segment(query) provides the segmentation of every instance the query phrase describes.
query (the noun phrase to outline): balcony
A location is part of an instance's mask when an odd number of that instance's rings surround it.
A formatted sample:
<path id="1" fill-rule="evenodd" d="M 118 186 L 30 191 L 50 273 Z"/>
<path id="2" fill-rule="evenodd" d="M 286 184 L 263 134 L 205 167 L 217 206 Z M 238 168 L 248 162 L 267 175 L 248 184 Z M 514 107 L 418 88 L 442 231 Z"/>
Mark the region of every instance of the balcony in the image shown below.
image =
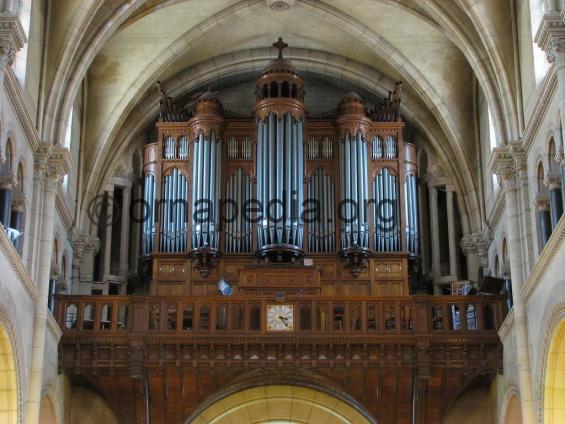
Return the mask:
<path id="1" fill-rule="evenodd" d="M 236 376 L 253 376 L 276 382 L 281 375 L 324 376 L 361 402 L 377 417 L 387 417 L 400 407 L 410 408 L 413 390 L 423 390 L 418 396 L 446 397 L 447 401 L 474 378 L 493 377 L 501 371 L 502 346 L 496 333 L 507 313 L 506 298 L 502 296 L 335 297 L 303 296 L 287 297 L 282 304 L 293 310 L 291 328 L 276 332 L 268 331 L 266 321 L 268 308 L 275 303 L 274 296 L 190 297 L 130 296 L 64 296 L 56 296 L 56 317 L 63 332 L 59 348 L 59 366 L 72 380 L 96 387 L 107 395 L 123 422 L 133 422 L 134 414 L 140 422 L 146 422 L 145 414 L 149 409 L 158 419 L 162 411 L 167 410 L 166 420 L 157 422 L 183 422 L 206 397 L 216 393 Z M 441 416 L 445 403 L 432 401 L 427 406 L 429 415 Z M 151 408 L 147 406 L 149 391 Z"/>
<path id="2" fill-rule="evenodd" d="M 496 339 L 498 330 L 507 313 L 506 298 L 502 296 L 422 296 L 375 298 L 298 297 L 288 298 L 282 303 L 293 306 L 292 331 L 278 332 L 268 331 L 265 320 L 268 305 L 274 304 L 273 297 L 196 297 L 186 298 L 143 296 L 57 296 L 55 316 L 63 332 L 63 340 L 109 336 L 126 338 L 139 335 L 178 340 L 204 338 L 208 340 L 215 338 L 241 340 L 251 338 L 339 338 L 385 339 L 392 336 L 410 339 L 417 335 L 435 338 L 491 336 Z"/>

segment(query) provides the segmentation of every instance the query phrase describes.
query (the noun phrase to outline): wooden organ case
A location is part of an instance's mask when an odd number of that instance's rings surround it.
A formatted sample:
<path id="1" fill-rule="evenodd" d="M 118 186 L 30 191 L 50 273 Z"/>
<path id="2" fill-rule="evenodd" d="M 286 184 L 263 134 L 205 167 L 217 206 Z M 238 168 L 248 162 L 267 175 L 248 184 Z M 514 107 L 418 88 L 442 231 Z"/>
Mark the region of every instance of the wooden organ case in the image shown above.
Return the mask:
<path id="1" fill-rule="evenodd" d="M 216 95 L 209 90 L 198 98 L 192 112 L 179 107 L 162 90 L 161 111 L 156 127 L 158 140 L 144 147 L 144 215 L 141 246 L 150 292 L 118 296 L 57 295 L 55 316 L 62 330 L 58 365 L 75 382 L 100 389 L 122 423 L 190 423 L 201 407 L 233 387 L 280 384 L 333 387 L 360 402 L 379 423 L 440 423 L 462 388 L 500 372 L 501 345 L 497 334 L 507 313 L 504 296 L 432 296 L 410 292 L 419 270 L 418 210 L 415 147 L 404 141 L 404 125 L 399 116 L 400 85 L 377 110 L 368 111 L 362 99 L 354 93 L 345 94 L 335 109 L 318 116 L 309 115 L 304 104 L 304 81 L 290 62 L 282 57 L 283 42 L 278 40 L 279 56 L 266 67 L 257 80 L 255 105 L 252 116 L 241 116 L 224 110 Z M 266 202 L 272 210 L 270 215 L 260 209 Z"/>
<path id="2" fill-rule="evenodd" d="M 160 118 L 156 125 L 157 142 L 146 145 L 144 157 L 145 183 L 144 196 L 148 211 L 143 230 L 142 259 L 150 264 L 151 293 L 157 295 L 217 295 L 217 281 L 224 279 L 231 283 L 235 294 L 285 294 L 357 296 L 407 296 L 419 269 L 418 210 L 415 147 L 403 140 L 404 124 L 399 115 L 400 83 L 380 108 L 368 112 L 362 99 L 355 93 L 347 93 L 336 108 L 319 116 L 308 116 L 304 101 L 304 81 L 290 61 L 283 58 L 281 46 L 279 57 L 271 62 L 258 78 L 253 116 L 246 117 L 225 111 L 216 95 L 209 91 L 199 97 L 192 113 L 180 108 L 163 92 Z"/>

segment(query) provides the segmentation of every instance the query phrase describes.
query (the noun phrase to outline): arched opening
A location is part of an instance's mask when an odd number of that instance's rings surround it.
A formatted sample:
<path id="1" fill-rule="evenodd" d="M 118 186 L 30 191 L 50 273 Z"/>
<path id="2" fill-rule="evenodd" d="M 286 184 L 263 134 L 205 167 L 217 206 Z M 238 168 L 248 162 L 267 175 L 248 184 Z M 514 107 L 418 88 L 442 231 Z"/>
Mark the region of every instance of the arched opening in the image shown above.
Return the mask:
<path id="1" fill-rule="evenodd" d="M 53 404 L 49 396 L 45 395 L 42 399 L 40 405 L 40 409 L 39 422 L 42 424 L 57 424 L 57 421 Z"/>
<path id="2" fill-rule="evenodd" d="M 18 396 L 16 371 L 14 354 L 11 341 L 5 328 L 0 323 L 0 422 L 5 423 L 16 423 L 18 418 Z"/>
<path id="3" fill-rule="evenodd" d="M 92 390 L 82 387 L 73 387 L 72 394 L 70 412 L 70 424 L 97 424 L 101 423 L 108 424 L 118 424 L 115 414 L 107 403 L 102 397 Z"/>
<path id="4" fill-rule="evenodd" d="M 503 420 L 500 422 L 503 424 L 523 424 L 521 409 L 520 401 L 517 395 L 513 394 L 510 398 L 506 405 L 506 410 L 504 411 Z"/>
<path id="5" fill-rule="evenodd" d="M 561 320 L 550 340 L 550 345 L 547 357 L 544 384 L 544 424 L 556 424 L 565 422 L 565 324 L 565 320 Z"/>
<path id="6" fill-rule="evenodd" d="M 445 424 L 478 423 L 491 423 L 491 407 L 492 407 L 488 384 L 483 380 L 471 385 L 459 395 L 447 413 L 443 422 Z"/>
<path id="7" fill-rule="evenodd" d="M 358 405 L 352 405 L 343 400 L 316 389 L 287 385 L 268 385 L 241 390 L 222 398 L 218 399 L 192 417 L 188 419 L 187 423 L 196 424 L 217 424 L 241 422 L 289 424 L 302 423 L 316 423 L 368 424 L 376 422 L 362 411 Z"/>

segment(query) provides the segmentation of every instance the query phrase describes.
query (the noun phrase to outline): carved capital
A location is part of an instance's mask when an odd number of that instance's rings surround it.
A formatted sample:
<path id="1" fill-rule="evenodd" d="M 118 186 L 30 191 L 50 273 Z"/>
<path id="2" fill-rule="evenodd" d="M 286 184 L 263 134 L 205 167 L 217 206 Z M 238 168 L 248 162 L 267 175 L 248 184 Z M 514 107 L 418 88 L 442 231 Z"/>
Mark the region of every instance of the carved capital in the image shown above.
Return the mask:
<path id="1" fill-rule="evenodd" d="M 5 171 L 4 173 L 0 175 L 0 189 L 7 190 L 13 190 L 13 188 L 17 186 L 17 180 L 15 175 L 13 171 Z"/>
<path id="2" fill-rule="evenodd" d="M 534 208 L 539 212 L 548 211 L 550 208 L 550 200 L 549 196 L 547 192 L 543 192 L 545 193 L 539 193 L 535 198 L 533 204 Z"/>
<path id="3" fill-rule="evenodd" d="M 26 210 L 28 205 L 27 199 L 23 193 L 18 193 L 17 195 L 12 198 L 11 209 L 14 212 L 25 213 Z"/>
<path id="4" fill-rule="evenodd" d="M 474 235 L 472 234 L 466 234 L 461 240 L 460 245 L 461 249 L 466 256 L 470 254 L 476 254 L 478 249 L 477 248 L 476 240 Z"/>
<path id="5" fill-rule="evenodd" d="M 550 190 L 559 189 L 561 188 L 561 177 L 558 173 L 554 172 L 550 172 L 545 177 L 543 182 L 546 187 Z"/>
<path id="6" fill-rule="evenodd" d="M 534 40 L 542 50 L 548 54 L 548 61 L 550 52 L 551 46 L 559 42 L 559 40 L 565 38 L 565 25 L 559 13 L 548 13 L 543 16 L 536 34 Z"/>
<path id="7" fill-rule="evenodd" d="M 11 15 L 0 15 L 0 65 L 2 70 L 7 65 L 12 65 L 14 61 L 16 53 L 22 48 L 27 41 L 24 31 L 18 16 L 9 14 Z"/>
<path id="8" fill-rule="evenodd" d="M 87 252 L 92 252 L 96 253 L 100 248 L 100 240 L 97 238 L 87 233 L 81 233 L 76 239 L 73 244 L 73 261 L 72 268 L 80 268 L 84 257 Z"/>
<path id="9" fill-rule="evenodd" d="M 493 149 L 489 163 L 489 168 L 496 175 L 500 185 L 504 191 L 509 190 L 516 189 L 516 177 L 517 175 L 514 163 L 514 159 L 506 147 L 497 147 Z"/>
<path id="10" fill-rule="evenodd" d="M 44 179 L 49 183 L 55 185 L 55 186 L 61 182 L 64 175 L 67 175 L 72 165 L 72 162 L 69 150 L 60 145 L 54 145 L 48 142 L 42 142 L 39 146 L 36 152 L 35 170 L 38 177 Z"/>

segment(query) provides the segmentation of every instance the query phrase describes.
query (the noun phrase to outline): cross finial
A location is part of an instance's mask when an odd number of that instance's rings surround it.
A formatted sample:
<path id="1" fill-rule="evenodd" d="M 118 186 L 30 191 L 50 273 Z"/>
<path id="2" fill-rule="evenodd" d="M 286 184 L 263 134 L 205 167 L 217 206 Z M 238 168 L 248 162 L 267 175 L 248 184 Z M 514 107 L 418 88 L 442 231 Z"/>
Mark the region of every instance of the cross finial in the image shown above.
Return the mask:
<path id="1" fill-rule="evenodd" d="M 282 53 L 283 49 L 288 47 L 288 44 L 284 43 L 281 37 L 279 37 L 277 42 L 273 43 L 273 45 L 271 45 L 279 50 L 278 58 L 280 59 L 283 58 L 283 54 Z"/>

